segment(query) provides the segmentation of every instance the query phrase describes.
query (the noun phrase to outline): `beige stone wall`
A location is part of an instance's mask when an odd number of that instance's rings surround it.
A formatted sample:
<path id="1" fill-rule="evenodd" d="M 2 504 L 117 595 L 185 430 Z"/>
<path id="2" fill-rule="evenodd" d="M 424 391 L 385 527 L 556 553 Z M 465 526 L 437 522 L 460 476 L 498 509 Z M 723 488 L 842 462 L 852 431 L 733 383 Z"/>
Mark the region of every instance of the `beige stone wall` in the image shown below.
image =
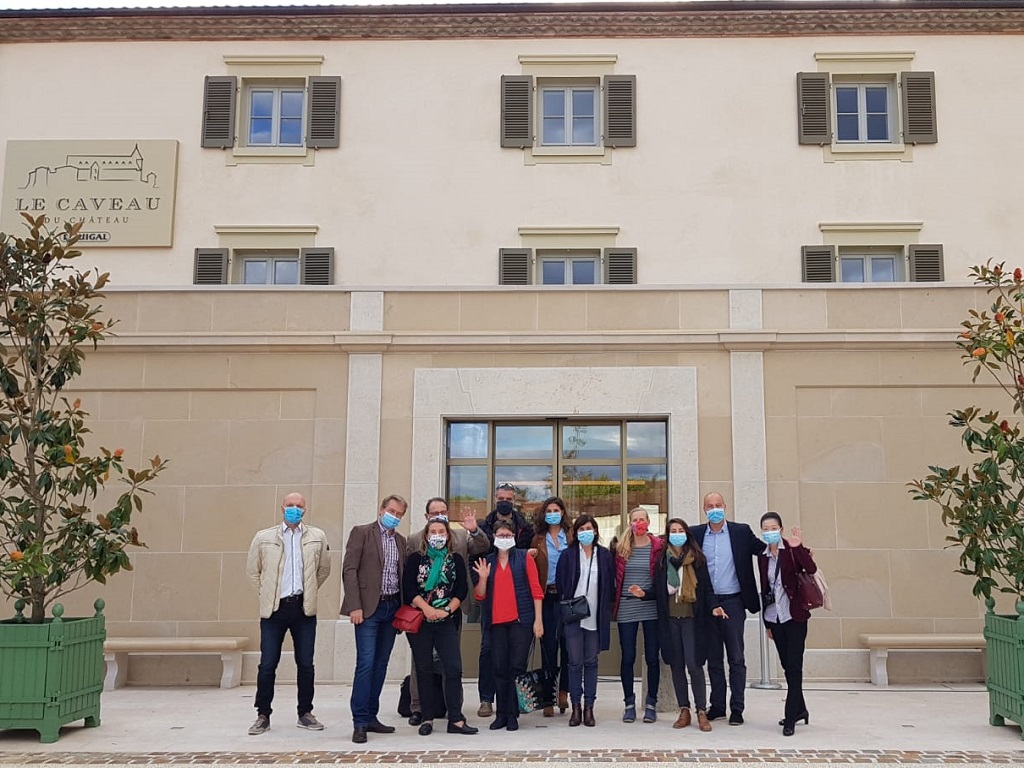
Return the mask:
<path id="1" fill-rule="evenodd" d="M 856 638 L 861 631 L 978 631 L 981 609 L 966 579 L 953 573 L 957 553 L 947 549 L 937 511 L 912 501 L 905 484 L 932 464 L 962 462 L 957 433 L 947 425 L 946 412 L 970 403 L 998 406 L 1001 399 L 990 385 L 972 385 L 952 343 L 958 317 L 986 299 L 972 288 L 838 288 L 757 290 L 761 311 L 750 314 L 749 295 L 720 290 L 516 291 L 394 291 L 382 295 L 325 290 L 259 291 L 226 289 L 111 292 L 106 306 L 121 321 L 118 337 L 89 357 L 73 392 L 93 415 L 93 443 L 124 448 L 133 463 L 158 452 L 172 461 L 137 521 L 148 548 L 134 553 L 135 569 L 65 600 L 70 612 L 84 612 L 97 594 L 107 599 L 111 634 L 246 635 L 253 641 L 245 666 L 246 680 L 254 677 L 259 628 L 255 597 L 244 575 L 245 554 L 254 531 L 275 523 L 283 493 L 298 489 L 310 499 L 309 520 L 329 533 L 334 571 L 320 598 L 317 674 L 326 680 L 347 680 L 351 669 L 351 627 L 338 617 L 341 548 L 351 525 L 373 517 L 373 503 L 351 501 L 397 492 L 411 500 L 411 520 L 419 521 L 422 503 L 414 475 L 417 371 L 495 369 L 609 371 L 694 371 L 697 485 L 672 511 L 696 522 L 700 493 L 723 491 L 737 519 L 756 522 L 763 509 L 735 502 L 737 471 L 750 479 L 735 440 L 738 413 L 759 412 L 764 422 L 766 507 L 781 513 L 787 525 L 799 525 L 829 577 L 837 610 L 814 616 L 808 672 L 817 677 L 867 677 L 867 660 Z M 133 672 L 133 682 L 215 682 L 216 665 L 197 659 L 142 661 Z M 894 656 L 893 679 L 977 675 L 971 655 L 958 654 L 945 661 L 942 671 Z M 752 403 L 751 383 L 731 375 L 736 353 L 762 355 L 763 399 Z M 380 361 L 379 403 L 367 396 L 364 366 L 350 367 L 351 356 Z M 669 453 L 679 462 L 689 446 L 672 444 Z M 582 416 L 589 412 L 585 394 L 575 406 Z M 366 433 L 366 424 L 379 427 L 379 443 Z M 404 668 L 400 649 L 395 674 Z"/>

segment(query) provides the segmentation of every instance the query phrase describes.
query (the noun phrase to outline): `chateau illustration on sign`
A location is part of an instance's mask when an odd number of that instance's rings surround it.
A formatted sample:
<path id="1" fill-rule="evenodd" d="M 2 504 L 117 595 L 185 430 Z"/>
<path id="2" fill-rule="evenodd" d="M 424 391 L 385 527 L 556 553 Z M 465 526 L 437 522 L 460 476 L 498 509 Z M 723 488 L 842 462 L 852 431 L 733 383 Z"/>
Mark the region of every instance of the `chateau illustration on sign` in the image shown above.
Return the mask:
<path id="1" fill-rule="evenodd" d="M 82 222 L 80 246 L 171 246 L 176 175 L 177 142 L 172 140 L 100 141 L 8 141 L 0 225 L 3 231 L 18 234 L 23 227 L 22 212 L 34 215 L 45 214 L 47 221 L 58 229 L 66 222 Z"/>

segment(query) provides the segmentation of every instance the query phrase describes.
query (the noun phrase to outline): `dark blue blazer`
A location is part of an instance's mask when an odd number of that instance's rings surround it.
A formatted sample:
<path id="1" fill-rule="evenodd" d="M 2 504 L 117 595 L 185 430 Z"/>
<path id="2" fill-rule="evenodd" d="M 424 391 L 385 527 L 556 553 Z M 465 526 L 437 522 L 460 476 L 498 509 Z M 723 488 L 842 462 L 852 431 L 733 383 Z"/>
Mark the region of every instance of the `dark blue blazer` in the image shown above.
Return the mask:
<path id="1" fill-rule="evenodd" d="M 610 630 L 615 594 L 615 568 L 612 555 L 608 549 L 595 543 L 594 550 L 597 556 L 598 600 L 597 614 L 596 618 L 601 650 L 607 650 L 610 646 Z M 560 600 L 570 599 L 575 595 L 580 577 L 580 544 L 573 542 L 561 553 L 556 568 L 555 582 L 557 586 Z"/>
<path id="2" fill-rule="evenodd" d="M 760 598 L 754 574 L 753 558 L 763 552 L 766 547 L 765 543 L 753 533 L 749 525 L 742 523 L 726 521 L 731 543 L 733 558 L 741 591 L 742 601 L 745 609 L 754 615 L 760 611 Z M 705 536 L 708 528 L 707 523 L 690 527 L 690 532 L 703 550 Z"/>

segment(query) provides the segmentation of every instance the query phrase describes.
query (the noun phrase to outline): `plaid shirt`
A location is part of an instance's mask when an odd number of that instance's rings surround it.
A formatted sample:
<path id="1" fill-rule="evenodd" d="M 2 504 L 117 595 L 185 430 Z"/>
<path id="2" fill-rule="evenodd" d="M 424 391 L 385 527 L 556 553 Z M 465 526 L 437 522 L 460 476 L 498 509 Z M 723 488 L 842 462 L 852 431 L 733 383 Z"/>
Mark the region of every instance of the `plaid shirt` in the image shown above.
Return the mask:
<path id="1" fill-rule="evenodd" d="M 392 595 L 400 592 L 399 569 L 399 557 L 397 544 L 394 537 L 394 531 L 386 528 L 379 520 L 378 525 L 381 537 L 384 562 L 382 574 L 381 595 Z"/>

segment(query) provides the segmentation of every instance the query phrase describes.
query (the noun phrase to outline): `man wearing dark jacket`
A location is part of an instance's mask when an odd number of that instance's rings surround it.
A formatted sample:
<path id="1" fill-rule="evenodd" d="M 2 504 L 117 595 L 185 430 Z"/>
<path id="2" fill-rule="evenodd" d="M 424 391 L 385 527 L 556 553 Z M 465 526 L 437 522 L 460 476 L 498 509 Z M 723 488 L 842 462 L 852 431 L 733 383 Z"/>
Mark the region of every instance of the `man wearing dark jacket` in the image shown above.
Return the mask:
<path id="1" fill-rule="evenodd" d="M 745 610 L 755 615 L 760 609 L 760 599 L 754 576 L 753 558 L 762 552 L 766 546 L 745 523 L 725 521 L 726 504 L 721 493 L 711 492 L 703 498 L 703 511 L 709 523 L 691 527 L 691 532 L 705 554 L 716 604 L 724 609 L 725 617 L 711 620 L 707 651 L 707 664 L 711 690 L 708 719 L 712 720 L 726 716 L 726 690 L 725 657 L 729 666 L 728 686 L 730 690 L 729 725 L 743 725 L 744 695 L 747 676 L 744 651 Z"/>
<path id="2" fill-rule="evenodd" d="M 497 484 L 495 491 L 495 509 L 491 511 L 480 526 L 492 543 L 494 536 L 493 526 L 499 520 L 509 522 L 515 530 L 516 549 L 529 549 L 533 536 L 533 528 L 515 507 L 516 491 L 515 486 L 507 482 Z M 477 713 L 479 717 L 490 717 L 493 713 L 493 704 L 495 696 L 495 685 L 491 653 L 489 628 L 482 626 L 479 663 L 478 689 L 480 700 L 480 706 Z"/>

